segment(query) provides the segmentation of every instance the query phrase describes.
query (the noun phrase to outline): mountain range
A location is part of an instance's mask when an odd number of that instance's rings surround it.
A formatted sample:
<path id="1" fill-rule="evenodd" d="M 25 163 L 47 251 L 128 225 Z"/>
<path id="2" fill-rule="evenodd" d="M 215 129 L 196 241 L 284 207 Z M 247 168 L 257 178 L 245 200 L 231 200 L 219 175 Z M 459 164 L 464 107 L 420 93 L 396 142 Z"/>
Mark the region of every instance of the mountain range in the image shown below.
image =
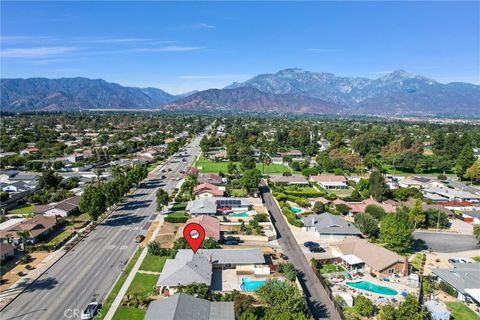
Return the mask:
<path id="1" fill-rule="evenodd" d="M 87 109 L 150 109 L 206 111 L 245 111 L 287 113 L 406 115 L 431 115 L 480 116 L 480 86 L 466 83 L 455 83 L 443 84 L 425 77 L 408 73 L 402 70 L 393 71 L 377 79 L 357 77 L 339 77 L 329 73 L 320 73 L 291 68 L 282 70 L 273 74 L 261 74 L 241 83 L 234 83 L 222 89 L 212 89 L 201 91 L 196 91 L 181 95 L 173 95 L 156 88 L 145 88 L 125 87 L 99 79 L 75 78 L 48 79 L 42 78 L 18 79 L 1 79 L 1 110 L 18 112 L 31 111 L 71 111 Z"/>

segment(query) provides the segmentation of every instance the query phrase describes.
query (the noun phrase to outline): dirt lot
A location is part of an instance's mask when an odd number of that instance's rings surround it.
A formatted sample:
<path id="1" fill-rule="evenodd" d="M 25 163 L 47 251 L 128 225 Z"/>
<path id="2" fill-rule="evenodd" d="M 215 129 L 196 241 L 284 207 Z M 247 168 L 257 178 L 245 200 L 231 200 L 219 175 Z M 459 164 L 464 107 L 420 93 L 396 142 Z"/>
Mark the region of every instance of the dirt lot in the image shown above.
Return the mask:
<path id="1" fill-rule="evenodd" d="M 11 270 L 2 275 L 2 282 L 0 285 L 0 292 L 1 292 L 7 289 L 20 279 L 20 276 L 17 275 L 18 272 L 28 273 L 25 267 L 27 264 L 16 264 L 17 259 L 15 259 L 10 261 L 5 264 L 7 270 L 11 268 Z M 33 267 L 34 267 L 47 257 L 51 253 L 45 252 L 36 252 L 31 253 L 32 261 L 28 264 Z"/>
<path id="2" fill-rule="evenodd" d="M 157 235 L 156 240 L 158 242 L 159 242 L 161 247 L 168 248 L 172 248 L 175 240 L 175 236 L 177 231 L 179 227 L 183 225 L 182 223 L 174 223 L 164 222 Z"/>

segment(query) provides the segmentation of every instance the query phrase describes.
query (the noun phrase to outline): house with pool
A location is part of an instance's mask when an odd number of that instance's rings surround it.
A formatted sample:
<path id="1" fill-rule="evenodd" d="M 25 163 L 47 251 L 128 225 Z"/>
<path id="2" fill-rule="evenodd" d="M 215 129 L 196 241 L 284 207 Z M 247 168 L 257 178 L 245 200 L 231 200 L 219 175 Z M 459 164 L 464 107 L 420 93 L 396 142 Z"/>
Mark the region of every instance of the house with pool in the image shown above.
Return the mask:
<path id="1" fill-rule="evenodd" d="M 205 283 L 211 291 L 230 291 L 235 290 L 252 291 L 262 284 L 270 274 L 270 268 L 267 264 L 263 252 L 259 249 L 199 249 L 195 255 L 191 249 L 180 249 L 174 259 L 167 259 L 157 282 L 157 286 L 163 295 L 170 295 L 175 293 L 177 287 L 181 285 L 187 285 L 193 283 Z"/>
<path id="2" fill-rule="evenodd" d="M 407 258 L 402 257 L 395 253 L 387 249 L 371 243 L 364 239 L 356 238 L 357 237 L 345 239 L 331 247 L 332 255 L 336 257 L 338 263 L 342 264 L 346 269 L 351 270 L 355 269 L 359 270 L 363 270 L 378 278 L 395 275 L 402 276 L 409 276 L 409 266 Z"/>
<path id="3" fill-rule="evenodd" d="M 252 204 L 246 200 L 242 198 L 215 197 L 214 197 L 202 197 L 188 202 L 186 209 L 188 211 L 193 215 L 211 215 L 222 214 L 229 211 L 248 211 L 252 209 Z"/>

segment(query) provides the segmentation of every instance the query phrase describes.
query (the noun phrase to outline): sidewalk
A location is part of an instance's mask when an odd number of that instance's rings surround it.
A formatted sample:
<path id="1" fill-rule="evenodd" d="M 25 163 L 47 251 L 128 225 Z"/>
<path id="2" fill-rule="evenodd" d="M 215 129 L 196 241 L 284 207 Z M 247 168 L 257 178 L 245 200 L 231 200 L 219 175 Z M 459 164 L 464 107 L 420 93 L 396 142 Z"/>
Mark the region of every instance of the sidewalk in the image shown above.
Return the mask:
<path id="1" fill-rule="evenodd" d="M 133 267 L 124 283 L 114 300 L 107 313 L 104 318 L 104 320 L 111 320 L 118 308 L 120 306 L 124 296 L 126 293 L 139 269 L 146 256 L 148 252 L 148 246 L 145 246 L 140 255 L 138 259 Z M 159 222 L 155 230 L 152 234 L 149 240 L 154 240 L 158 234 L 160 229 L 163 224 L 164 216 L 160 214 L 155 221 L 159 221 Z"/>

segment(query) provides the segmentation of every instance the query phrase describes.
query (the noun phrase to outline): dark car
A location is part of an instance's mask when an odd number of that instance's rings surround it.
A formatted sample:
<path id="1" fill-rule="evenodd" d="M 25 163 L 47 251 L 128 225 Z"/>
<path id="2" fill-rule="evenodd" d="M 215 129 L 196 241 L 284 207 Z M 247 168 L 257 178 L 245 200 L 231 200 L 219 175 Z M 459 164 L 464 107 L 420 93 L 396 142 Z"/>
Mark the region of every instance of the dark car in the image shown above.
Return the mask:
<path id="1" fill-rule="evenodd" d="M 227 241 L 223 244 L 228 245 L 238 245 L 239 243 L 238 241 L 234 240 L 229 240 L 231 241 Z"/>
<path id="2" fill-rule="evenodd" d="M 165 169 L 162 169 L 161 172 L 165 172 Z"/>
<path id="3" fill-rule="evenodd" d="M 172 171 L 172 169 L 170 168 L 168 168 L 168 171 Z"/>
<path id="4" fill-rule="evenodd" d="M 325 249 L 319 246 L 310 246 L 309 249 L 310 252 L 315 253 L 321 253 L 325 252 Z"/>
<path id="5" fill-rule="evenodd" d="M 237 242 L 239 241 L 239 237 L 229 236 L 228 236 L 224 238 L 224 241 L 237 241 Z"/>
<path id="6" fill-rule="evenodd" d="M 312 241 L 308 241 L 304 243 L 304 246 L 308 248 L 313 246 L 317 247 L 320 245 L 317 243 Z"/>
<path id="7" fill-rule="evenodd" d="M 159 178 L 164 179 L 167 177 L 164 175 L 163 175 Z"/>

